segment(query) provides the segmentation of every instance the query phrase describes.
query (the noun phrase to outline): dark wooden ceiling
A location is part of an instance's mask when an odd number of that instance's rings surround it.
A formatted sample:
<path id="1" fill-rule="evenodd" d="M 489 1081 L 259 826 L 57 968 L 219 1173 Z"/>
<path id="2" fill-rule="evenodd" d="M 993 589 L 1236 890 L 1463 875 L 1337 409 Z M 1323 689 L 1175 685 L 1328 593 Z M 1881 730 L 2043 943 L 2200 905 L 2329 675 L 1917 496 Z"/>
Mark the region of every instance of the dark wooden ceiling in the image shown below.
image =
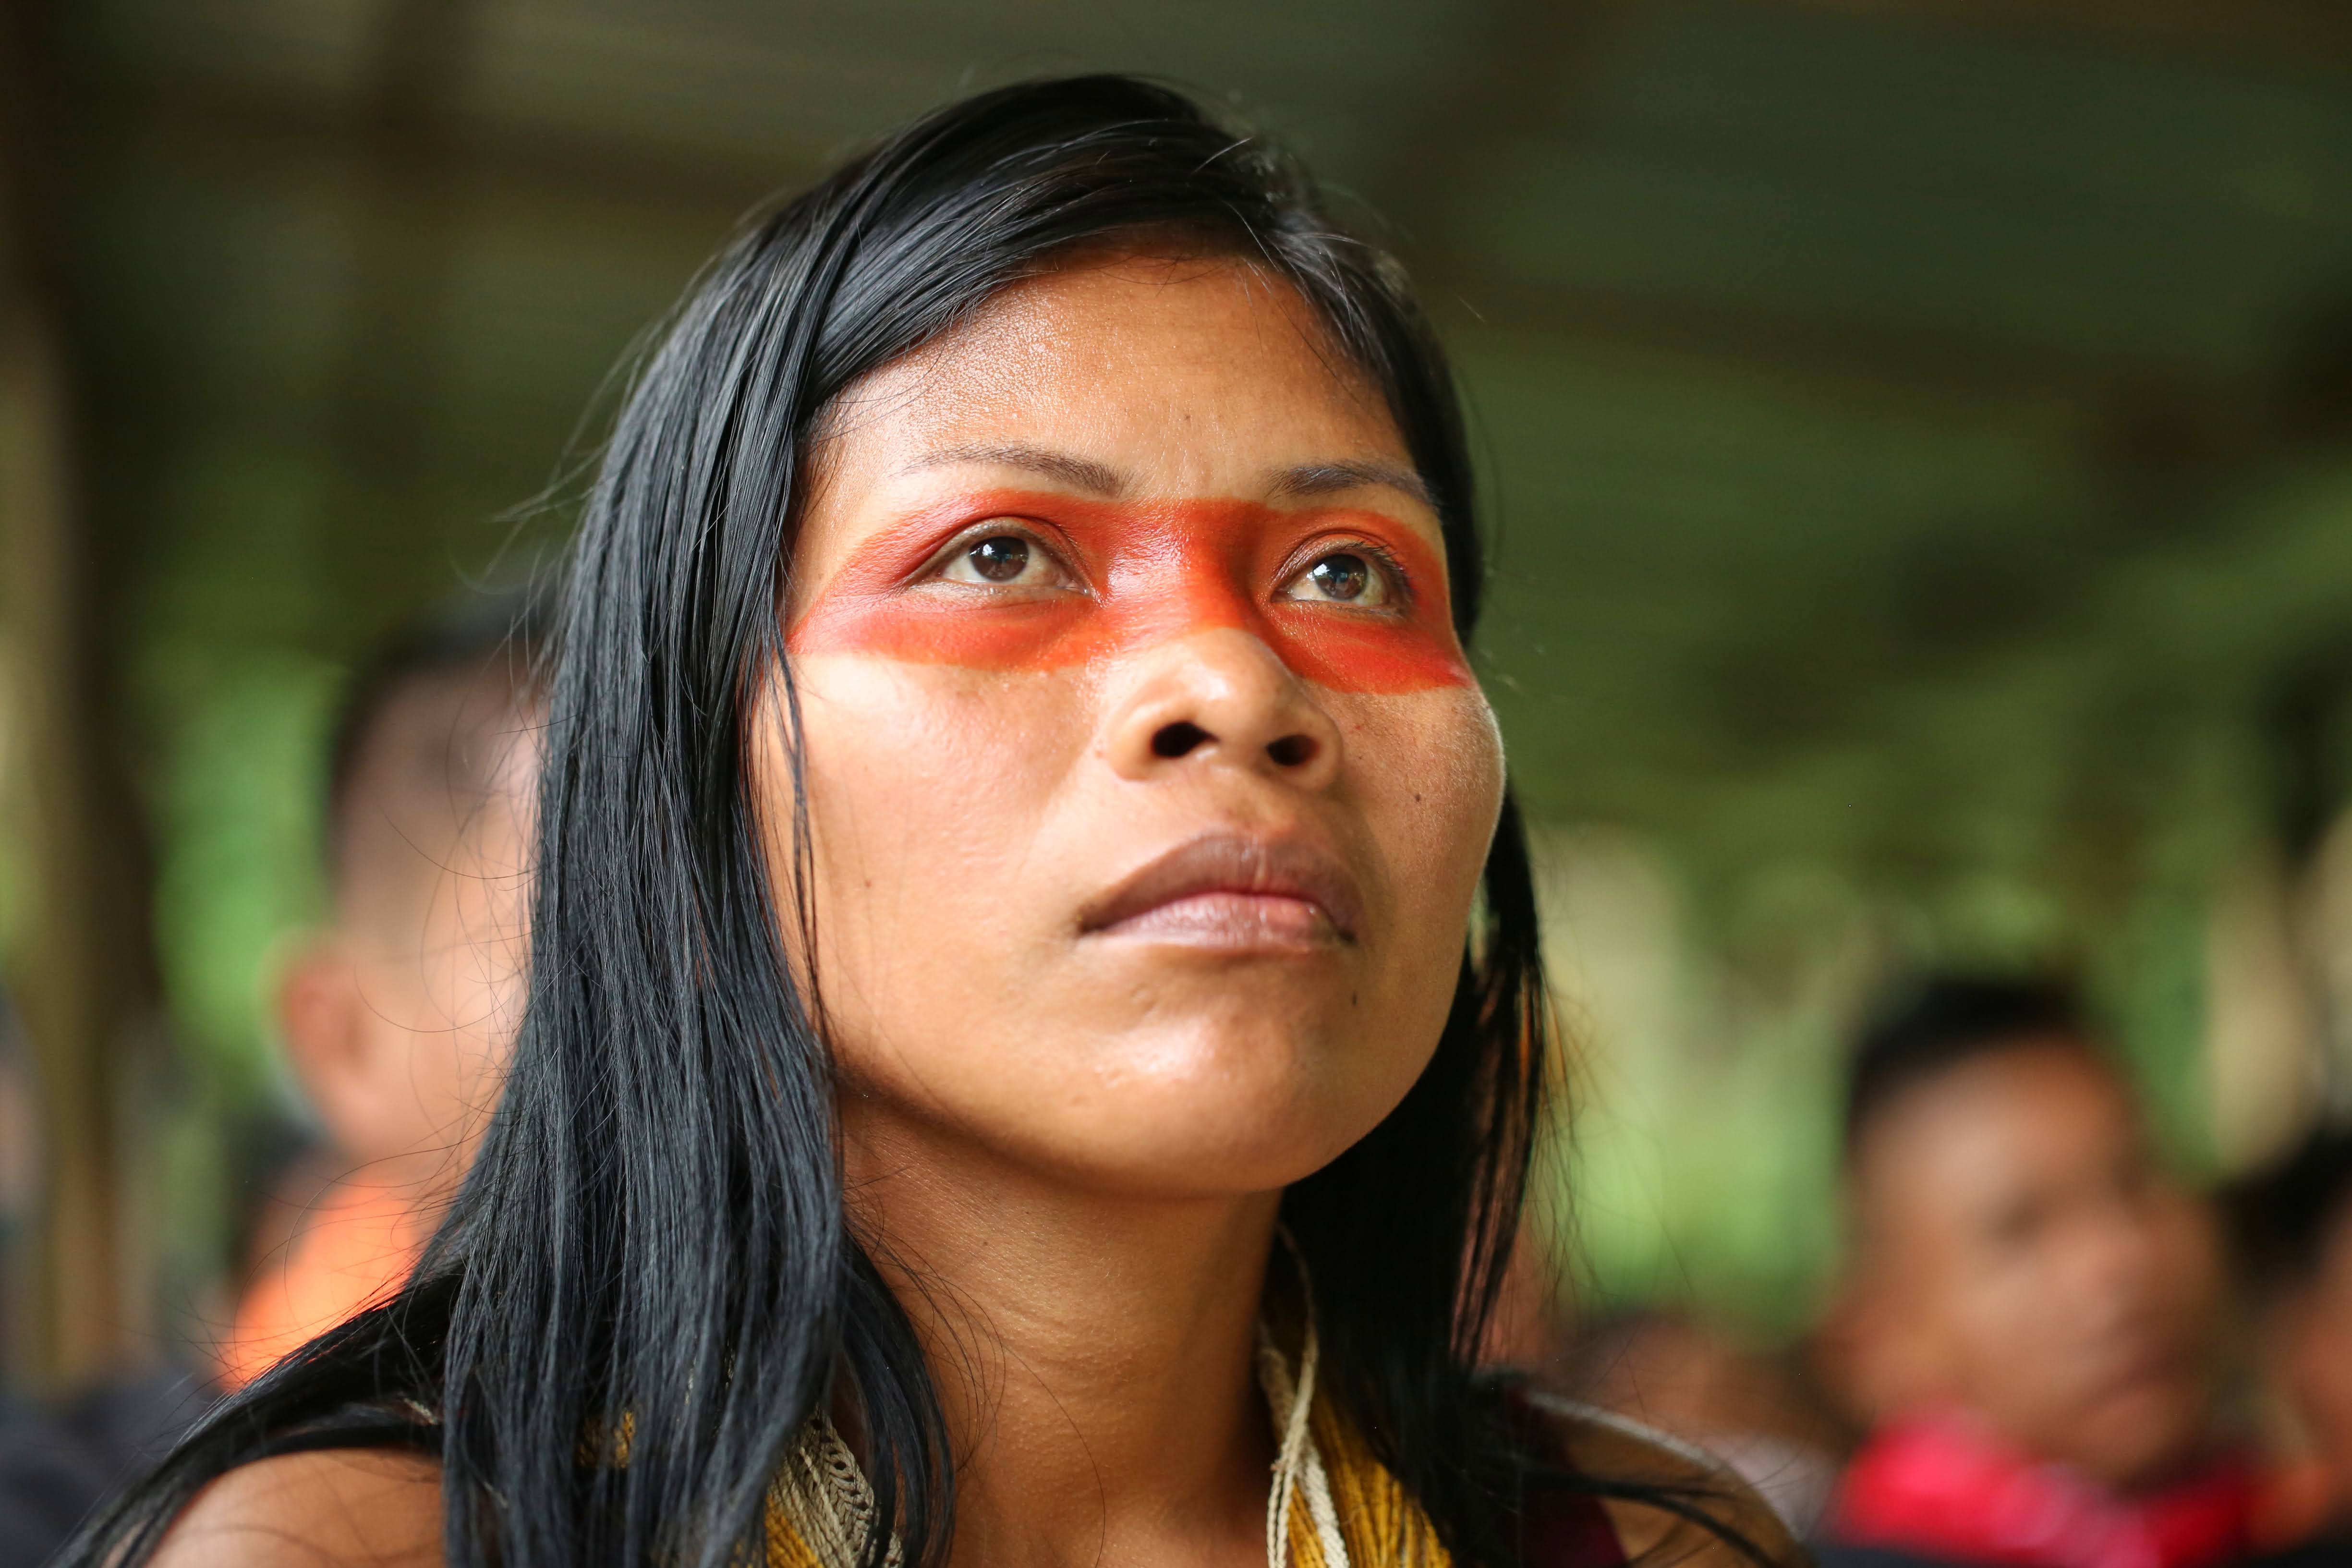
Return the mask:
<path id="1" fill-rule="evenodd" d="M 890 122 L 974 84 L 1103 66 L 1173 77 L 1297 146 L 1416 269 L 1455 344 L 1479 425 L 1504 550 L 1484 651 L 1528 797 L 1547 817 L 1629 823 L 1722 871 L 1807 856 L 1928 889 L 1994 874 L 2115 896 L 2165 856 L 2223 859 L 2273 813 L 2276 693 L 2330 662 L 2352 617 L 2352 482 L 2337 477 L 2335 438 L 2352 395 L 2352 29 L 2329 5 L 1623 3 L 1297 0 L 1195 4 L 532 0 L 96 0 L 70 10 L 70 254 L 110 557 L 131 584 L 118 602 L 131 723 L 157 744 L 244 659 L 342 657 L 470 569 L 557 532 L 561 513 L 512 514 L 551 477 L 607 371 L 746 208 Z"/>

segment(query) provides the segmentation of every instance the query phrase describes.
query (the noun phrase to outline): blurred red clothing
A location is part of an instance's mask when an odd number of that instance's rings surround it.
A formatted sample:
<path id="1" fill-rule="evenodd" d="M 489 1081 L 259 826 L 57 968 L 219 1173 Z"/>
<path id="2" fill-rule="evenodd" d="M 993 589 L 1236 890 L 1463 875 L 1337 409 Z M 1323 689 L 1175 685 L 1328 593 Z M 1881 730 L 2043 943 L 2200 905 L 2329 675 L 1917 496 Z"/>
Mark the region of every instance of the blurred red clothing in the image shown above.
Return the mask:
<path id="1" fill-rule="evenodd" d="M 294 1350 L 387 1294 L 407 1276 L 432 1229 L 413 1189 L 343 1181 L 321 1194 L 281 1257 L 262 1268 L 239 1305 L 232 1331 L 219 1351 L 218 1380 L 226 1390 L 238 1389 Z"/>
<path id="2" fill-rule="evenodd" d="M 2205 1568 L 2242 1556 L 2250 1546 L 2260 1489 L 2252 1468 L 2231 1458 L 2209 1464 L 2169 1486 L 2130 1497 L 2116 1495 L 2068 1468 L 2016 1452 L 1963 1413 L 1947 1411 L 1894 1421 L 1871 1436 L 1842 1479 L 1824 1534 L 1838 1546 L 1883 1548 L 1945 1561 L 2011 1565 L 2015 1568 Z"/>

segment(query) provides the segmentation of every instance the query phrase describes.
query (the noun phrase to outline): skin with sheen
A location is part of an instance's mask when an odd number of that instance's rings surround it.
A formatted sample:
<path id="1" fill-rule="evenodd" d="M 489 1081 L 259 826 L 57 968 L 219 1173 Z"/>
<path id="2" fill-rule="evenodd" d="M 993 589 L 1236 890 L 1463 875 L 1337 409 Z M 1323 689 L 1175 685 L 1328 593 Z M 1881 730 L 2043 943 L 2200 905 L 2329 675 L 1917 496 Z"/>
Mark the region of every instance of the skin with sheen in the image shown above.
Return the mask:
<path id="1" fill-rule="evenodd" d="M 1439 529 L 1390 416 L 1286 289 L 1238 262 L 1138 258 L 1083 264 L 1014 287 L 962 331 L 873 379 L 837 411 L 799 539 L 787 621 L 808 804 L 817 969 L 840 1065 L 851 1202 L 935 1344 L 951 1424 L 976 1446 L 959 1479 L 956 1561 L 1263 1562 L 1267 1419 L 1249 1371 L 1252 1337 L 1281 1188 L 1325 1164 L 1391 1111 L 1426 1065 L 1452 998 L 1476 879 L 1500 806 L 1501 748 L 1451 626 Z M 765 795 L 787 821 L 791 736 L 773 722 L 761 759 Z"/>
<path id="2" fill-rule="evenodd" d="M 834 410 L 799 526 L 785 616 L 793 724 L 775 679 L 751 755 L 779 887 L 813 916 L 814 946 L 795 952 L 821 984 L 838 1072 L 850 1213 L 928 1342 L 958 1453 L 955 1563 L 1262 1564 L 1273 1435 L 1251 1368 L 1282 1189 L 1325 1165 L 1393 1110 L 1429 1062 L 1455 991 L 1474 894 L 1501 805 L 1502 748 L 1452 626 L 1440 527 L 1388 410 L 1287 289 L 1238 261 L 1102 257 L 1019 283 L 955 333 L 855 387 Z M 305 1455 L 236 1470 L 187 1514 L 161 1562 L 435 1561 L 439 1497 L 429 1469 Z M 793 854 L 793 766 L 804 778 L 809 855 Z"/>

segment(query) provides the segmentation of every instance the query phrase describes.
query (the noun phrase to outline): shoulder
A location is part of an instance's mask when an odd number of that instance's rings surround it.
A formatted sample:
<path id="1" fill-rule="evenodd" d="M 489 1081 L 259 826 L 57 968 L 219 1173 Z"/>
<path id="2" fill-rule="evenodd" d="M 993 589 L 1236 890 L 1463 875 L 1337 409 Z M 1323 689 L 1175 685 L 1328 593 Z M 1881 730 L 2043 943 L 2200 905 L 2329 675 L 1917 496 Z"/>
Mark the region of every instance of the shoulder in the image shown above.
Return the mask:
<path id="1" fill-rule="evenodd" d="M 1516 1396 L 1527 1417 L 1538 1424 L 1570 1466 L 1581 1476 L 1623 1488 L 1623 1495 L 1601 1500 L 1627 1562 L 1654 1568 L 1759 1568 L 1758 1556 L 1769 1564 L 1804 1564 L 1809 1559 L 1780 1520 L 1750 1485 L 1720 1460 L 1696 1447 L 1593 1406 L 1525 1389 Z M 1759 1556 L 1745 1553 L 1734 1542 L 1745 1542 Z"/>
<path id="2" fill-rule="evenodd" d="M 207 1485 L 175 1521 L 151 1561 L 151 1568 L 439 1568 L 444 1561 L 440 1466 L 424 1455 L 396 1450 L 329 1449 L 283 1456 L 236 1468 Z"/>

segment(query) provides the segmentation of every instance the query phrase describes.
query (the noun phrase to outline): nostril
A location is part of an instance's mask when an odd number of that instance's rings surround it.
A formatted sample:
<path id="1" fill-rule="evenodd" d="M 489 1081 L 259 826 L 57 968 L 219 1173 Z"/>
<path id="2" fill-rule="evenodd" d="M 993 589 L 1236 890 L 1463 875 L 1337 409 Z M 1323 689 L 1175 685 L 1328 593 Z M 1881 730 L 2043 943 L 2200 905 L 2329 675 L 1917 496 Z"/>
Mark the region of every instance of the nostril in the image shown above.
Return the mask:
<path id="1" fill-rule="evenodd" d="M 1156 756 L 1171 759 L 1183 757 L 1211 738 L 1206 731 L 1188 721 L 1179 721 L 1163 726 L 1152 736 L 1151 748 Z"/>
<path id="2" fill-rule="evenodd" d="M 1286 768 L 1298 766 L 1311 761 L 1317 752 L 1317 743 L 1309 737 L 1300 733 L 1278 738 L 1266 746 L 1267 755 L 1279 766 Z"/>

